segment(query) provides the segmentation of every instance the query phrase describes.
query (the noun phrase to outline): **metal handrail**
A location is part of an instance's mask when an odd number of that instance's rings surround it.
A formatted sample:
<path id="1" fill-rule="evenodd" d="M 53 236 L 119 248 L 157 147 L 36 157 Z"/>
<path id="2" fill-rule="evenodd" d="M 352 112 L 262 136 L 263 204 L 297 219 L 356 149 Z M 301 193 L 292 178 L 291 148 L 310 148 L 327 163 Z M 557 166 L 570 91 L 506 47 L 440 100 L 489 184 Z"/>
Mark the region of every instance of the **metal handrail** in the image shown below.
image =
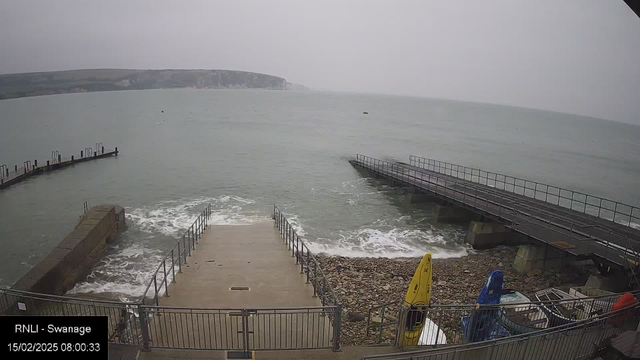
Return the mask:
<path id="1" fill-rule="evenodd" d="M 418 311 L 424 313 L 426 317 L 431 318 L 436 324 L 438 332 L 442 329 L 444 324 L 457 323 L 462 315 L 476 314 L 477 315 L 497 313 L 499 311 L 503 312 L 512 309 L 526 310 L 530 311 L 535 310 L 547 313 L 560 306 L 567 312 L 549 324 L 555 326 L 566 322 L 560 318 L 564 315 L 566 319 L 576 316 L 585 319 L 601 315 L 610 312 L 613 304 L 625 293 L 614 294 L 558 300 L 552 300 L 521 302 L 513 302 L 501 304 L 436 304 L 407 306 L 403 305 L 404 300 L 400 299 L 395 301 L 370 307 L 367 318 L 367 337 L 373 331 L 378 334 L 377 344 L 382 342 L 383 329 L 395 324 L 396 339 L 401 338 L 398 334 L 402 319 L 406 318 L 408 311 Z M 462 339 L 447 336 L 446 344 L 451 345 Z M 375 323 L 371 322 L 372 316 L 377 313 L 381 320 Z M 640 289 L 629 293 L 637 298 L 640 294 Z M 391 321 L 385 321 L 385 317 Z M 536 317 L 534 314 L 529 317 Z"/>
<path id="2" fill-rule="evenodd" d="M 617 231 L 617 229 L 607 229 L 609 235 L 613 234 L 626 240 L 627 240 L 628 249 L 634 250 L 633 251 L 637 262 L 637 257 L 640 253 L 640 244 L 638 241 L 630 239 L 627 234 Z M 526 201 L 518 203 L 520 207 L 532 210 L 541 213 L 551 215 L 557 219 L 561 219 L 572 224 L 578 224 L 578 222 L 573 221 L 573 219 L 567 217 L 532 205 L 528 205 Z M 503 198 L 505 198 L 499 193 L 502 189 L 479 183 L 479 185 L 475 185 L 476 183 L 459 183 L 455 182 L 452 184 L 460 184 L 466 187 L 476 188 L 478 186 L 478 190 Z M 594 221 L 594 219 L 586 218 L 581 218 L 584 222 L 588 223 L 587 227 L 598 226 Z M 586 213 L 577 213 L 580 214 L 584 214 L 590 217 L 594 215 Z M 431 172 L 432 170 L 422 167 L 418 167 Z M 632 242 L 636 242 L 637 248 L 633 246 Z M 546 202 L 552 205 L 558 205 L 551 202 Z M 446 176 L 451 176 L 451 175 L 444 173 L 442 174 Z M 574 230 L 575 227 L 571 226 L 570 229 Z M 517 192 L 513 194 L 521 196 Z M 414 166 L 413 164 L 408 166 Z"/>
<path id="3" fill-rule="evenodd" d="M 296 257 L 296 264 L 300 264 L 300 274 L 306 273 L 306 283 L 312 283 L 314 290 L 314 297 L 320 295 L 321 301 L 323 305 L 340 305 L 340 302 L 322 269 L 316 257 L 312 254 L 304 240 L 300 238 L 289 222 L 275 203 L 273 217 L 275 225 L 280 232 L 284 242 L 292 252 L 292 257 Z"/>
<path id="4" fill-rule="evenodd" d="M 222 307 L 211 308 L 209 307 L 193 307 L 171 306 L 164 306 L 144 305 L 145 308 L 150 309 L 154 309 L 158 308 L 165 309 L 188 310 L 209 310 L 232 311 L 238 310 L 241 308 L 235 307 L 236 308 Z M 310 306 L 288 307 L 260 307 L 250 308 L 252 309 L 264 311 L 279 310 L 320 310 L 332 308 L 337 308 L 337 305 L 332 305 L 328 306 Z"/>
<path id="5" fill-rule="evenodd" d="M 514 193 L 587 214 L 606 220 L 612 221 L 628 227 L 632 227 L 633 220 L 638 220 L 636 224 L 640 225 L 640 208 L 624 203 L 564 188 L 543 183 L 475 168 L 417 156 L 409 155 L 409 165 L 423 168 L 446 175 L 452 176 L 480 184 L 490 186 L 490 181 L 498 189 Z M 616 214 L 628 218 L 628 223 L 616 222 Z M 556 198 L 557 202 L 552 202 L 548 195 Z M 629 213 L 621 211 L 625 208 L 629 208 Z M 549 188 L 558 190 L 556 192 L 549 192 Z M 587 212 L 588 208 L 593 209 L 593 213 Z M 517 192 L 518 187 L 522 189 L 522 193 Z M 538 197 L 538 194 L 544 195 L 544 199 Z M 607 217 L 607 213 L 612 214 L 611 218 Z M 574 204 L 583 205 L 576 208 Z M 563 204 L 560 199 L 567 200 Z M 634 212 L 638 212 L 638 216 L 634 216 Z M 607 204 L 608 202 L 611 206 L 602 206 Z M 594 199 L 595 203 L 588 201 Z M 502 187 L 497 186 L 502 183 Z M 569 206 L 565 206 L 568 201 Z M 484 183 L 480 180 L 484 179 Z M 526 186 L 533 185 L 533 187 Z"/>
<path id="6" fill-rule="evenodd" d="M 413 169 L 408 165 L 403 165 L 373 158 L 358 154 L 356 158 L 357 162 L 375 172 L 387 171 L 398 176 L 398 180 L 417 182 L 439 195 L 446 196 L 456 201 L 460 200 L 447 195 L 454 194 L 461 198 L 464 205 L 485 205 L 482 211 L 493 216 L 504 219 L 511 218 L 512 225 L 504 225 L 529 236 L 540 239 L 530 232 L 535 224 L 548 232 L 553 232 L 574 241 L 587 241 L 590 248 L 595 242 L 605 248 L 605 259 L 612 261 L 606 257 L 607 251 L 614 248 L 637 259 L 638 253 L 633 246 L 629 248 L 610 242 L 610 239 L 604 240 L 593 236 L 593 230 L 590 234 L 579 230 L 582 224 L 576 223 L 572 220 L 565 220 L 569 226 L 556 223 L 544 218 L 541 218 L 498 202 L 482 197 L 484 190 L 476 186 L 442 177 L 430 174 L 426 174 Z M 613 235 L 624 237 L 628 243 L 637 241 L 630 239 L 626 236 L 616 233 L 608 229 L 599 229 L 608 233 L 609 237 Z M 510 199 L 498 193 L 490 194 L 508 202 Z M 518 230 L 513 227 L 527 223 L 529 230 L 521 226 Z M 466 191 L 458 190 L 455 186 L 464 187 Z M 538 223 L 531 222 L 531 218 L 535 219 Z"/>
<path id="7" fill-rule="evenodd" d="M 363 359 L 386 359 L 405 360 L 416 359 L 420 356 L 443 355 L 453 353 L 458 354 L 465 351 L 471 351 L 497 345 L 502 345 L 516 342 L 529 341 L 541 337 L 548 337 L 549 335 L 565 333 L 575 330 L 583 329 L 583 333 L 589 328 L 593 328 L 606 324 L 610 319 L 623 317 L 623 321 L 630 320 L 629 314 L 635 314 L 640 308 L 640 303 L 627 307 L 588 319 L 570 323 L 551 328 L 543 329 L 523 334 L 504 337 L 496 339 L 483 341 L 422 350 L 417 350 L 391 354 L 365 355 Z M 577 354 L 582 343 L 578 341 L 573 349 Z"/>
<path id="8" fill-rule="evenodd" d="M 499 309 L 525 305 L 538 305 L 561 304 L 565 304 L 595 301 L 602 301 L 616 299 L 625 294 L 628 293 L 632 294 L 636 298 L 640 297 L 640 290 L 633 290 L 635 291 L 624 292 L 605 295 L 567 299 L 523 302 L 511 302 L 503 304 L 440 304 L 420 305 L 420 308 L 474 308 Z M 372 309 L 392 305 L 400 305 L 405 301 L 401 298 L 400 300 L 388 302 L 383 304 L 378 304 L 371 307 Z"/>
<path id="9" fill-rule="evenodd" d="M 182 236 L 167 253 L 158 266 L 147 286 L 139 302 L 143 305 L 152 284 L 154 285 L 154 294 L 153 299 L 156 306 L 159 306 L 159 295 L 162 290 L 162 286 L 164 283 L 164 296 L 169 296 L 168 287 L 168 276 L 171 275 L 170 282 L 176 283 L 176 264 L 178 267 L 178 273 L 182 273 L 182 264 L 187 262 L 187 256 L 191 256 L 192 250 L 196 251 L 196 245 L 204 234 L 205 229 L 208 227 L 208 220 L 210 219 L 212 211 L 212 207 L 210 203 L 198 216 L 193 223 L 185 232 Z M 158 280 L 159 273 L 163 278 Z M 170 264 L 168 271 L 167 264 Z"/>
<path id="10" fill-rule="evenodd" d="M 59 302 L 61 301 L 67 303 L 80 303 L 121 305 L 138 305 L 135 303 L 130 303 L 119 301 L 112 300 L 92 299 L 65 296 L 50 294 L 39 293 L 8 288 L 0 289 L 0 294 L 6 294 L 39 300 L 54 300 Z"/>
<path id="11" fill-rule="evenodd" d="M 292 255 L 296 260 L 296 265 L 300 264 L 300 274 L 306 273 L 306 284 L 311 283 L 313 288 L 313 297 L 320 297 L 322 305 L 328 308 L 335 307 L 335 311 L 328 314 L 333 324 L 333 350 L 338 352 L 341 348 L 342 306 L 331 285 L 324 273 L 316 257 L 312 254 L 304 240 L 300 238 L 294 229 L 278 207 L 274 203 L 273 214 L 274 226 L 278 229 L 284 242 L 288 250 L 292 250 Z"/>

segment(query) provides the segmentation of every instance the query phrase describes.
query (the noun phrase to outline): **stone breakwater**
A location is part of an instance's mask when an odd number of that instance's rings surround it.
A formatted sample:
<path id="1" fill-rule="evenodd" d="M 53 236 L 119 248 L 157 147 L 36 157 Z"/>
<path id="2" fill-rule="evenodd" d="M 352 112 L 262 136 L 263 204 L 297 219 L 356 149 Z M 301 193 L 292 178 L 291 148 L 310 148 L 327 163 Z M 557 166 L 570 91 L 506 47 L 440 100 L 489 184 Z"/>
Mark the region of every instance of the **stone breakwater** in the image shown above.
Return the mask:
<path id="1" fill-rule="evenodd" d="M 420 258 L 353 258 L 321 255 L 318 258 L 329 281 L 343 304 L 343 332 L 342 339 L 344 345 L 361 345 L 377 343 L 377 333 L 366 336 L 366 316 L 370 307 L 377 305 L 403 300 Z M 541 271 L 536 269 L 528 274 L 521 274 L 511 267 L 518 248 L 502 246 L 489 250 L 477 251 L 465 257 L 433 260 L 433 286 L 431 304 L 473 304 L 491 271 L 499 268 L 504 274 L 504 288 L 512 288 L 528 296 L 537 291 L 550 287 L 567 288 L 571 286 L 583 286 L 592 270 L 588 268 L 567 267 L 560 269 Z M 393 339 L 392 328 L 385 328 L 383 335 L 383 342 Z M 398 313 L 398 306 L 393 306 L 389 308 L 393 316 Z"/>

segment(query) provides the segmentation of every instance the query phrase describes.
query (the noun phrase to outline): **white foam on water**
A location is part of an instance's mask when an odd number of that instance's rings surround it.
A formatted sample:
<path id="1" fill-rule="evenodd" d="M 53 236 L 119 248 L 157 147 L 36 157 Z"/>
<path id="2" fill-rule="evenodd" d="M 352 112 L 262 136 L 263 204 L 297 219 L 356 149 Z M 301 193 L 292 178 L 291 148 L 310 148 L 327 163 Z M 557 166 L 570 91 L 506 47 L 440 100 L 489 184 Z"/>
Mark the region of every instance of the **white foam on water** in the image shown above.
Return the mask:
<path id="1" fill-rule="evenodd" d="M 460 246 L 454 250 L 445 247 L 453 241 L 444 237 L 455 237 L 455 233 L 445 234 L 439 233 L 431 229 L 410 229 L 387 225 L 387 220 L 378 219 L 368 227 L 350 231 L 344 231 L 337 234 L 335 238 L 319 238 L 315 241 L 310 239 L 304 239 L 312 252 L 338 256 L 353 257 L 387 257 L 391 258 L 402 257 L 420 257 L 431 251 L 433 258 L 451 258 L 465 256 L 472 252 L 468 246 Z M 285 215 L 298 235 L 304 238 L 307 234 L 298 215 Z M 407 216 L 403 216 L 391 222 L 395 223 L 402 222 L 411 217 Z"/>
<path id="2" fill-rule="evenodd" d="M 285 217 L 289 222 L 291 226 L 294 230 L 298 236 L 303 237 L 307 235 L 307 233 L 304 229 L 301 224 L 301 222 L 298 216 L 294 214 L 285 214 L 283 213 Z"/>
<path id="3" fill-rule="evenodd" d="M 86 280 L 75 285 L 69 292 L 70 294 L 85 293 L 113 293 L 128 297 L 141 297 L 154 273 L 169 249 L 162 250 L 152 247 L 154 236 L 167 236 L 179 239 L 192 224 L 207 204 L 212 204 L 212 214 L 208 224 L 217 225 L 248 225 L 269 220 L 269 218 L 257 210 L 245 209 L 246 206 L 254 204 L 255 200 L 227 195 L 216 197 L 206 197 L 183 201 L 164 201 L 152 206 L 125 209 L 131 230 L 139 230 L 141 235 L 134 243 L 120 244 L 121 248 L 112 249 L 92 270 Z M 159 294 L 164 293 L 164 287 L 160 285 L 164 280 L 164 274 L 157 276 Z M 170 257 L 167 263 L 168 281 L 172 279 Z M 153 287 L 147 295 L 152 297 L 154 293 Z M 177 259 L 177 253 L 173 259 Z"/>
<path id="4" fill-rule="evenodd" d="M 206 197 L 185 201 L 165 201 L 156 205 L 139 208 L 130 208 L 126 209 L 127 218 L 140 230 L 149 233 L 160 233 L 168 236 L 181 237 L 185 230 L 190 227 L 207 204 L 212 204 L 212 214 L 208 224 L 217 225 L 248 225 L 269 220 L 270 219 L 254 210 L 245 210 L 243 206 L 254 204 L 255 200 L 226 195 L 218 197 Z"/>
<path id="5" fill-rule="evenodd" d="M 420 257 L 431 251 L 433 258 L 446 258 L 459 257 L 468 255 L 468 249 L 462 246 L 458 249 L 448 249 L 442 246 L 448 243 L 442 234 L 437 234 L 430 230 L 418 229 L 403 229 L 397 228 L 387 229 L 365 228 L 338 234 L 338 239 L 318 238 L 322 243 L 308 240 L 308 245 L 311 251 L 324 254 L 351 257 Z M 334 243 L 329 246 L 326 242 Z"/>
<path id="6" fill-rule="evenodd" d="M 165 255 L 159 249 L 150 249 L 139 243 L 135 243 L 111 253 L 106 256 L 97 264 L 93 268 L 90 275 L 88 275 L 85 281 L 77 283 L 68 293 L 70 294 L 89 293 L 110 293 L 117 294 L 127 297 L 138 297 L 143 294 L 156 269 Z"/>

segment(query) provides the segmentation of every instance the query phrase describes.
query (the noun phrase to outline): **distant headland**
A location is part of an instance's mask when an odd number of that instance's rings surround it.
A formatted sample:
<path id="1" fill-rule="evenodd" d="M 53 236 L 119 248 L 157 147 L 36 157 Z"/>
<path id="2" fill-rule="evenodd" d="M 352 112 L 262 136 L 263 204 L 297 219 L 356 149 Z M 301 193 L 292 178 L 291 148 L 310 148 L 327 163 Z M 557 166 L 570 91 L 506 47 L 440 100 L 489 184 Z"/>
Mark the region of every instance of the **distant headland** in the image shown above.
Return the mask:
<path id="1" fill-rule="evenodd" d="M 15 98 L 56 94 L 86 92 L 122 90 L 134 90 L 172 88 L 221 89 L 259 89 L 282 90 L 308 90 L 305 86 L 289 83 L 282 77 L 250 72 L 226 70 L 181 70 L 177 69 L 153 70 L 118 69 L 84 69 L 64 71 L 10 74 L 0 75 L 0 100 Z"/>

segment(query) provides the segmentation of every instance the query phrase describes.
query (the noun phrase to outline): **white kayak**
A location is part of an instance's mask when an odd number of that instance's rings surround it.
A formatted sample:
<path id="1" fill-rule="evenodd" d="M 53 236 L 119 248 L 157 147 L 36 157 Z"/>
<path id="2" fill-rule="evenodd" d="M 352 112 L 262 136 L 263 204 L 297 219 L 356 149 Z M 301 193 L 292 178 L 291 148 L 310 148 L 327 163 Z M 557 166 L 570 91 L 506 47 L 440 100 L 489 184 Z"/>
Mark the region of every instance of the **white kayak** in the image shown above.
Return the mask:
<path id="1" fill-rule="evenodd" d="M 447 342 L 446 336 L 442 330 L 434 322 L 427 318 L 426 318 L 422 332 L 418 341 L 418 345 L 439 345 L 446 344 Z"/>

